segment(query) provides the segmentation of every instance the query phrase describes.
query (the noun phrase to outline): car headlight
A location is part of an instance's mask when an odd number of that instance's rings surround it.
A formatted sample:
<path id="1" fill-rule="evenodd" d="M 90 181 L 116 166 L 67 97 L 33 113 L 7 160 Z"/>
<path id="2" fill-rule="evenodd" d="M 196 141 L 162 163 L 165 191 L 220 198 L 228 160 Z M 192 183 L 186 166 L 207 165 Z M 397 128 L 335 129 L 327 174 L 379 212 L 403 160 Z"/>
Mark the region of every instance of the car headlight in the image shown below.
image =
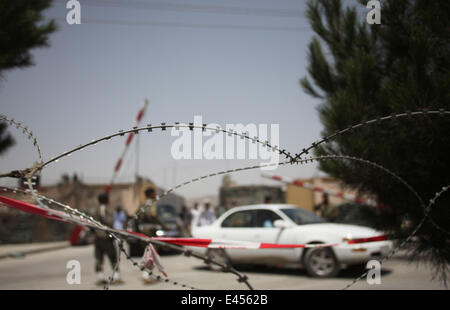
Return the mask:
<path id="1" fill-rule="evenodd" d="M 158 230 L 157 229 L 156 234 L 158 237 L 164 236 L 165 232 L 162 230 Z"/>

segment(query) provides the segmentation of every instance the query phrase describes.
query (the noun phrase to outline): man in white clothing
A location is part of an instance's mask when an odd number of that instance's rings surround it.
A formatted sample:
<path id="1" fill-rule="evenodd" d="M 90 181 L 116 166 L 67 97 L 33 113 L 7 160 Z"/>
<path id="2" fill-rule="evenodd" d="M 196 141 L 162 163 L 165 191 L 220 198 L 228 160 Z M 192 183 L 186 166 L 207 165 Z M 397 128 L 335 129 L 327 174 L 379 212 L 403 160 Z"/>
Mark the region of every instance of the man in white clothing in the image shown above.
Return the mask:
<path id="1" fill-rule="evenodd" d="M 193 207 L 190 211 L 191 213 L 191 221 L 190 230 L 192 236 L 192 231 L 197 227 L 199 223 L 199 219 L 201 212 L 198 207 L 198 203 L 195 203 Z"/>
<path id="2" fill-rule="evenodd" d="M 212 224 L 216 219 L 216 217 L 214 209 L 212 209 L 209 201 L 205 203 L 205 207 L 204 211 L 200 214 L 199 221 L 199 226 L 206 226 Z"/>

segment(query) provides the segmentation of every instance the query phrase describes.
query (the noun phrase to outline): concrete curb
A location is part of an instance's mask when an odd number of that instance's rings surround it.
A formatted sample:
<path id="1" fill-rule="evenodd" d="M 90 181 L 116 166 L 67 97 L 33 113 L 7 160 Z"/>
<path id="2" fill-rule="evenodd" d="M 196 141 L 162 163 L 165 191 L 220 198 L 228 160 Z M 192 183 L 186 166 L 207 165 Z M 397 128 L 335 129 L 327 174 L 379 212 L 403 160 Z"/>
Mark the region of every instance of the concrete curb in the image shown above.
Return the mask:
<path id="1" fill-rule="evenodd" d="M 18 249 L 16 250 L 12 250 L 6 253 L 1 253 L 0 255 L 0 259 L 11 258 L 23 257 L 27 255 L 33 254 L 50 251 L 66 248 L 70 247 L 71 245 L 69 241 L 67 241 L 67 242 L 55 244 L 51 244 L 47 245 L 44 244 L 40 247 L 34 247 L 30 249 L 27 249 L 27 246 L 29 246 L 33 244 L 28 244 L 24 245 L 22 249 L 19 249 L 20 245 L 17 245 Z"/>

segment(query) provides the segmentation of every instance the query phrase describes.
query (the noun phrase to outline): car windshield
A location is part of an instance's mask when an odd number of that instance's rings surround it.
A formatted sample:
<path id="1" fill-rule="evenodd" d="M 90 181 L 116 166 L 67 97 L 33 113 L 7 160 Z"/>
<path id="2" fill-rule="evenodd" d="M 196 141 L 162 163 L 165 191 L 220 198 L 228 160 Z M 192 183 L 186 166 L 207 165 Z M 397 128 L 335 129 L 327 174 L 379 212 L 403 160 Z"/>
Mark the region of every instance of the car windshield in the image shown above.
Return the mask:
<path id="1" fill-rule="evenodd" d="M 298 225 L 311 224 L 319 223 L 323 223 L 326 221 L 325 220 L 308 211 L 297 208 L 287 208 L 285 209 L 281 209 L 281 211 L 289 217 L 292 221 Z"/>
<path id="2" fill-rule="evenodd" d="M 170 205 L 158 205 L 157 210 L 158 216 L 163 220 L 170 220 L 176 218 L 177 215 L 174 207 Z"/>

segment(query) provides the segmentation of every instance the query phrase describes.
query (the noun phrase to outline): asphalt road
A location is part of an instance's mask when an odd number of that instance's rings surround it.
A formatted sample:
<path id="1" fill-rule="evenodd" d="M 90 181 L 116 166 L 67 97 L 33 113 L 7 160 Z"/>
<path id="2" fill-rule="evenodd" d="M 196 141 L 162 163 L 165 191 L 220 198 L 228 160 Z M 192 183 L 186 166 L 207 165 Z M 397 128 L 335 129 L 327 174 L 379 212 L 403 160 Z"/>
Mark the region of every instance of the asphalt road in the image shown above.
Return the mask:
<path id="1" fill-rule="evenodd" d="M 7 258 L 0 260 L 0 289 L 69 289 L 82 289 L 95 290 L 104 288 L 95 284 L 93 249 L 92 245 L 83 247 L 73 247 L 29 255 L 21 258 Z M 124 284 L 111 286 L 110 290 L 121 289 L 183 289 L 180 284 L 185 284 L 202 289 L 246 289 L 245 284 L 236 282 L 236 276 L 218 271 L 212 271 L 204 267 L 202 262 L 194 258 L 177 255 L 162 255 L 162 262 L 170 279 L 179 283 L 175 286 L 167 283 L 158 283 L 144 286 L 141 281 L 141 272 L 122 256 L 120 268 Z M 326 289 L 341 289 L 364 271 L 360 268 L 351 268 L 341 272 L 337 278 L 329 279 L 314 279 L 307 276 L 304 271 L 293 269 L 284 269 L 261 267 L 251 268 L 247 267 L 239 270 L 249 277 L 250 282 L 255 289 L 317 290 Z M 357 283 L 350 289 L 413 289 L 446 289 L 438 281 L 432 280 L 432 273 L 424 264 L 408 263 L 404 258 L 395 257 L 383 264 L 381 276 L 381 284 L 370 285 L 364 280 Z M 69 260 L 79 260 L 81 268 L 81 284 L 68 284 L 66 278 L 68 271 L 66 265 Z M 106 274 L 110 275 L 109 263 L 105 260 Z"/>

